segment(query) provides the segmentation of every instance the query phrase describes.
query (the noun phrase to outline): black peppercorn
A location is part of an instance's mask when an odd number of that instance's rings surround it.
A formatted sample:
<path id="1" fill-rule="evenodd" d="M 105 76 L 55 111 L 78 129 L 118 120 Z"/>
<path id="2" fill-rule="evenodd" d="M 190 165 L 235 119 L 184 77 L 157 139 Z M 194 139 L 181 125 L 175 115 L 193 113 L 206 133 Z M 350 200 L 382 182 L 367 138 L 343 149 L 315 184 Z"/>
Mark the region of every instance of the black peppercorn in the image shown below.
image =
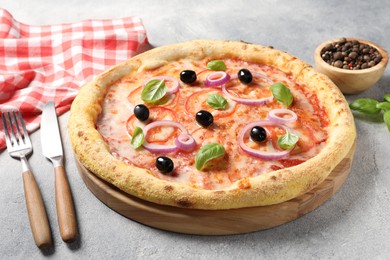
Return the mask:
<path id="1" fill-rule="evenodd" d="M 330 43 L 325 45 L 320 54 L 323 60 L 334 67 L 351 70 L 364 69 L 372 67 L 379 63 L 382 59 L 382 57 L 376 48 L 367 44 L 361 43 L 356 40 L 347 40 L 346 38 L 342 38 L 337 42 Z"/>

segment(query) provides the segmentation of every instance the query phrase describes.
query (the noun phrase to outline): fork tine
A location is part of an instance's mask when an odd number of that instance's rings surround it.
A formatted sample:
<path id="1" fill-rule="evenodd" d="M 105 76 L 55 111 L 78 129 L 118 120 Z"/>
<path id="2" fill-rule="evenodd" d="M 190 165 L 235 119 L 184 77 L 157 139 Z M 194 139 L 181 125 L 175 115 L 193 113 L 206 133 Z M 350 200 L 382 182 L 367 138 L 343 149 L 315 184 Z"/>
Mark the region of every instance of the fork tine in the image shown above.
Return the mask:
<path id="1" fill-rule="evenodd" d="M 3 123 L 7 146 L 11 147 L 17 145 L 31 145 L 31 141 L 28 134 L 22 115 L 20 111 L 18 110 L 14 110 L 10 111 L 3 111 L 2 114 L 2 119 Z"/>
<path id="2" fill-rule="evenodd" d="M 20 129 L 19 122 L 17 117 L 16 114 L 19 111 L 12 111 L 11 122 L 12 127 L 13 125 L 12 130 L 16 131 L 14 133 L 14 134 L 19 145 L 23 144 L 24 142 L 25 144 L 24 139 L 21 134 Z"/>
<path id="3" fill-rule="evenodd" d="M 5 134 L 6 142 L 7 147 L 11 147 L 12 145 L 12 144 L 9 133 L 7 121 L 7 116 L 9 112 L 2 112 L 2 120 Z"/>
<path id="4" fill-rule="evenodd" d="M 21 113 L 19 109 L 18 111 L 18 116 L 20 123 L 22 127 L 23 132 L 23 136 L 26 144 L 31 144 L 31 141 L 25 125 L 25 122 L 24 121 Z"/>
<path id="5" fill-rule="evenodd" d="M 8 119 L 9 125 L 9 133 L 11 140 L 11 144 L 13 145 L 17 145 L 18 143 L 17 137 L 15 131 L 15 126 L 14 128 L 15 124 L 13 122 L 12 115 L 11 117 L 11 112 L 7 112 Z"/>
<path id="6" fill-rule="evenodd" d="M 18 143 L 16 137 L 17 139 L 14 127 L 14 124 L 12 119 L 11 112 L 7 112 L 8 119 L 9 125 L 9 133 L 11 141 L 12 146 L 13 145 L 17 145 Z"/>

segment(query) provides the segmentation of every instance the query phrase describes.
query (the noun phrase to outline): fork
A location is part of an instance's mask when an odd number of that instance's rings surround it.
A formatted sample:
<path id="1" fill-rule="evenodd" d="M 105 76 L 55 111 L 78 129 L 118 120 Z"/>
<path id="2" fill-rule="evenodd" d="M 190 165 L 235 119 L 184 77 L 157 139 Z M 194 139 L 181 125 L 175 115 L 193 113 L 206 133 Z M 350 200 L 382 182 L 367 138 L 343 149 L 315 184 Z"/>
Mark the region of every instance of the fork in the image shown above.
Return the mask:
<path id="1" fill-rule="evenodd" d="M 19 110 L 14 110 L 10 111 L 2 111 L 2 120 L 6 139 L 6 143 L 8 152 L 11 157 L 20 159 L 22 166 L 24 190 L 28 215 L 33 236 L 35 242 L 38 247 L 41 248 L 49 247 L 52 243 L 51 233 L 49 224 L 45 209 L 39 188 L 31 171 L 27 160 L 27 156 L 32 153 L 33 150 L 31 141 L 27 132 L 23 118 Z"/>

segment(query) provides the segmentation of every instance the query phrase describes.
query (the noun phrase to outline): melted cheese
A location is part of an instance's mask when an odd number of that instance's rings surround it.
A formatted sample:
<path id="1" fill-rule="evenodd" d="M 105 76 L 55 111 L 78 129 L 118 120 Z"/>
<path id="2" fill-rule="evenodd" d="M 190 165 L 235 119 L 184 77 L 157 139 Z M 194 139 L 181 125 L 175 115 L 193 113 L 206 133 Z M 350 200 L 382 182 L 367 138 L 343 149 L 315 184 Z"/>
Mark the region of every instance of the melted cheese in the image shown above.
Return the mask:
<path id="1" fill-rule="evenodd" d="M 150 170 L 155 177 L 171 181 L 185 183 L 202 189 L 216 189 L 226 187 L 243 178 L 252 177 L 308 160 L 318 154 L 327 138 L 327 120 L 325 112 L 317 105 L 315 94 L 310 92 L 303 86 L 296 83 L 286 74 L 274 68 L 262 65 L 244 63 L 234 60 L 225 60 L 227 67 L 227 73 L 232 74 L 244 67 L 254 72 L 258 72 L 266 75 L 275 82 L 282 82 L 290 89 L 294 97 L 294 104 L 289 108 L 298 114 L 298 120 L 288 125 L 301 138 L 296 147 L 289 157 L 278 161 L 266 161 L 249 156 L 239 148 L 237 138 L 238 134 L 243 127 L 250 122 L 257 120 L 265 120 L 268 112 L 273 109 L 284 107 L 281 103 L 275 100 L 266 105 L 258 106 L 250 106 L 236 103 L 228 99 L 228 108 L 224 111 L 215 110 L 207 106 L 205 100 L 209 92 L 215 92 L 204 86 L 205 79 L 210 72 L 206 68 L 207 60 L 195 62 L 188 60 L 182 60 L 153 70 L 134 72 L 111 86 L 102 105 L 102 112 L 97 123 L 97 129 L 107 142 L 113 155 L 127 163 Z M 132 116 L 134 106 L 143 102 L 140 98 L 140 89 L 152 76 L 163 75 L 179 78 L 180 72 L 185 69 L 190 69 L 196 71 L 198 75 L 197 82 L 190 86 L 182 83 L 179 92 L 160 108 L 153 109 L 156 113 L 154 120 L 160 120 L 169 113 L 173 112 L 176 120 L 186 127 L 197 143 L 197 149 L 189 153 L 178 152 L 165 155 L 172 159 L 175 165 L 174 174 L 167 175 L 161 174 L 154 165 L 157 155 L 143 149 L 134 150 L 130 145 L 131 135 L 128 124 L 144 125 Z M 215 160 L 211 167 L 201 171 L 196 170 L 194 163 L 195 156 L 200 147 L 211 142 L 221 143 L 225 148 L 227 154 L 222 158 Z M 243 98 L 260 98 L 272 95 L 268 87 L 263 83 L 257 85 L 255 77 L 253 84 L 243 85 L 236 80 L 231 91 Z M 198 125 L 195 120 L 195 112 L 201 109 L 206 109 L 214 114 L 214 124 L 207 128 Z M 155 132 L 151 139 L 172 143 L 178 131 L 168 127 Z"/>

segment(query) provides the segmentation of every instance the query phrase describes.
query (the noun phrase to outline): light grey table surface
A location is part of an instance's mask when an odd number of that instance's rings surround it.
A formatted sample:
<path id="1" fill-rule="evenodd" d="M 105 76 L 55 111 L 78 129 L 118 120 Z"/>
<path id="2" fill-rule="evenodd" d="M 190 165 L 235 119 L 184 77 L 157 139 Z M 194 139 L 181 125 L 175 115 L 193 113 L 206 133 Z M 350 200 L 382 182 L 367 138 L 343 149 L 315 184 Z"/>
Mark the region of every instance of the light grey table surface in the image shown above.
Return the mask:
<path id="1" fill-rule="evenodd" d="M 390 176 L 390 134 L 383 123 L 355 119 L 358 133 L 356 152 L 351 173 L 339 192 L 331 199 L 314 211 L 290 223 L 268 230 L 246 234 L 226 236 L 199 236 L 178 234 L 154 229 L 132 221 L 116 213 L 101 202 L 88 190 L 77 171 L 67 133 L 68 112 L 60 117 L 60 122 L 66 159 L 66 168 L 75 203 L 80 234 L 79 240 L 71 244 L 64 243 L 59 235 L 54 198 L 54 182 L 52 164 L 42 156 L 39 130 L 32 135 L 34 153 L 29 160 L 45 201 L 54 240 L 54 248 L 44 251 L 39 250 L 33 242 L 27 217 L 22 183 L 20 162 L 10 158 L 7 152 L 0 152 L 0 259 L 240 259 L 390 259 L 390 202 L 389 198 Z M 390 50 L 390 1 L 385 0 L 375 1 L 312 1 L 308 0 L 296 1 L 230 1 L 218 0 L 186 1 L 180 0 L 150 1 L 56 0 L 1 0 L 0 6 L 11 12 L 17 20 L 29 24 L 50 24 L 72 22 L 93 18 L 116 18 L 135 15 L 142 18 L 152 45 L 159 46 L 194 39 L 218 39 L 241 40 L 271 46 L 288 52 L 314 65 L 313 53 L 316 46 L 325 40 L 346 36 L 371 40 Z M 381 99 L 384 93 L 390 93 L 390 72 L 388 68 L 382 79 L 371 89 L 360 94 L 346 97 L 350 101 L 360 96 Z"/>

